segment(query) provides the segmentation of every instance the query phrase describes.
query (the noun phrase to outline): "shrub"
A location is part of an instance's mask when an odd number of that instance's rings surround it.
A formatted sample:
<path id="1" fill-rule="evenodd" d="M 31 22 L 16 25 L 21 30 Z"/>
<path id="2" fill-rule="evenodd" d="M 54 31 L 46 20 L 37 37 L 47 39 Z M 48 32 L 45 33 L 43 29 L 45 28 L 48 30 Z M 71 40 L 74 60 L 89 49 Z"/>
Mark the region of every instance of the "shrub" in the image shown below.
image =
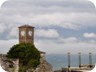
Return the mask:
<path id="1" fill-rule="evenodd" d="M 29 43 L 23 43 L 21 44 L 17 44 L 12 47 L 7 54 L 7 57 L 10 58 L 15 58 L 19 59 L 19 63 L 20 69 L 18 70 L 22 70 L 19 72 L 23 72 L 21 71 L 25 72 L 26 69 L 31 68 L 36 68 L 40 63 L 40 53 L 35 46 Z"/>

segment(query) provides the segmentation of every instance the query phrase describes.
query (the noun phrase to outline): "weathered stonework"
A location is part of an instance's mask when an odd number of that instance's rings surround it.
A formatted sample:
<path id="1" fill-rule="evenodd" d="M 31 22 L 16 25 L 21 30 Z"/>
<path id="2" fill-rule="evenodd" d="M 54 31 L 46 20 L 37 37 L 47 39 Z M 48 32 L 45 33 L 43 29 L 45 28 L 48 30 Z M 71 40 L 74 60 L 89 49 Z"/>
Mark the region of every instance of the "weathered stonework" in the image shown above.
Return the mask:
<path id="1" fill-rule="evenodd" d="M 9 59 L 5 56 L 7 55 L 1 54 L 0 55 L 0 63 L 3 69 L 7 71 L 8 72 L 18 72 L 19 68 L 19 59 Z"/>
<path id="2" fill-rule="evenodd" d="M 53 72 L 51 64 L 49 64 L 46 60 L 42 59 L 41 60 L 41 61 L 40 65 L 32 72 Z"/>

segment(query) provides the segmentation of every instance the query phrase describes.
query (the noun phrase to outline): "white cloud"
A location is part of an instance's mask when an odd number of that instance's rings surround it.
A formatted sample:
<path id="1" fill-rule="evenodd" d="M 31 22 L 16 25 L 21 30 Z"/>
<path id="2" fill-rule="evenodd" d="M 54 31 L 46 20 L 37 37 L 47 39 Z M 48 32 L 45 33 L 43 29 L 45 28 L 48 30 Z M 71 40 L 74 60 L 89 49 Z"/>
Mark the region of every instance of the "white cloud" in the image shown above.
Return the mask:
<path id="1" fill-rule="evenodd" d="M 66 54 L 67 52 L 71 52 L 73 54 L 78 54 L 76 53 L 81 52 L 83 54 L 88 54 L 89 52 L 93 52 L 91 53 L 96 54 L 96 43 L 90 42 L 92 43 L 86 42 L 78 42 L 80 41 L 76 42 L 78 40 L 74 37 L 71 37 L 64 40 L 66 40 L 66 43 L 59 43 L 53 42 L 53 41 L 49 39 L 50 40 L 43 40 L 45 39 L 40 40 L 36 40 L 35 43 L 35 45 L 39 50 L 44 51 L 48 54 Z M 17 39 L 13 40 L 15 39 L 11 40 L 0 40 L 0 53 L 4 53 L 8 52 L 11 47 L 15 44 L 19 43 Z M 70 42 L 71 40 L 71 44 Z"/>
<path id="2" fill-rule="evenodd" d="M 91 26 L 96 26 L 96 14 L 94 10 L 96 9 L 90 8 L 89 7 L 92 7 L 91 6 L 91 1 L 89 4 L 89 2 L 85 0 L 86 1 L 82 0 L 83 1 L 79 0 L 78 1 L 74 0 L 70 1 L 71 0 L 59 0 L 61 1 L 57 0 L 56 1 L 54 0 L 51 1 L 47 0 L 40 0 L 42 1 L 34 0 L 36 1 L 32 0 L 27 0 L 29 1 L 23 0 L 12 0 L 14 1 L 9 1 L 7 4 L 7 2 L 5 3 L 3 8 L 1 9 L 0 16 L 0 21 L 3 21 L 1 22 L 14 25 L 21 24 L 28 24 L 44 26 L 53 25 L 58 26 L 62 26 L 63 28 L 72 29 L 79 29 L 80 27 Z M 74 9 L 75 7 L 79 6 L 78 7 L 80 8 L 76 8 L 74 12 Z M 82 11 L 82 10 L 84 7 L 85 12 Z M 89 8 L 85 8 L 87 7 L 88 5 L 88 7 Z M 80 9 L 81 11 L 79 11 Z M 89 10 L 86 10 L 87 9 Z"/>
<path id="3" fill-rule="evenodd" d="M 0 34 L 2 34 L 6 29 L 6 25 L 4 24 L 0 24 Z"/>
<path id="4" fill-rule="evenodd" d="M 96 40 L 90 40 L 87 42 L 96 44 Z"/>
<path id="5" fill-rule="evenodd" d="M 86 38 L 96 38 L 96 34 L 94 33 L 85 33 L 82 35 Z"/>
<path id="6" fill-rule="evenodd" d="M 18 43 L 18 40 L 17 39 L 13 40 L 15 39 L 11 40 L 13 39 L 9 40 L 0 40 L 0 54 L 3 53 L 5 53 L 9 51 L 9 50 L 13 45 Z"/>
<path id="7" fill-rule="evenodd" d="M 55 26 L 59 28 L 62 27 L 62 28 L 66 28 L 67 30 L 72 29 L 76 30 L 82 28 L 92 27 L 96 27 L 96 11 L 94 7 L 92 5 L 90 1 L 90 3 L 86 0 L 66 0 L 40 0 L 42 1 L 38 0 L 10 0 L 3 5 L 1 10 L 0 11 L 0 34 L 5 32 L 5 29 L 9 34 L 3 36 L 5 36 L 11 39 L 17 35 L 18 35 L 18 29 L 17 31 L 15 27 L 17 27 L 23 24 L 29 24 L 33 26 L 38 26 L 38 25 L 43 27 L 46 26 Z M 34 43 L 36 43 L 36 47 L 40 48 L 43 52 L 43 50 L 49 53 L 66 53 L 67 51 L 76 52 L 81 51 L 84 53 L 86 49 L 86 53 L 90 51 L 92 51 L 96 53 L 95 49 L 96 47 L 94 39 L 93 41 L 92 39 L 89 44 L 89 42 L 82 42 L 78 41 L 78 39 L 74 37 L 69 37 L 67 38 L 59 38 L 61 43 L 57 43 L 51 40 L 43 41 L 45 40 L 39 40 Z M 44 30 L 44 29 L 35 31 L 35 34 L 40 37 L 52 38 L 56 38 L 60 37 L 59 33 L 58 33 L 59 31 L 52 29 L 49 28 L 48 30 Z M 13 43 L 15 44 L 14 40 L 7 40 L 1 41 L 0 39 L 0 52 L 4 52 L 8 50 Z M 84 35 L 85 38 L 95 38 L 96 34 L 95 33 L 91 34 L 89 33 Z M 71 36 L 71 32 L 69 32 L 70 34 Z M 76 34 L 78 34 L 77 32 Z M 3 37 L 2 35 L 1 37 Z M 4 24 L 1 24 L 2 23 Z"/>
<path id="8" fill-rule="evenodd" d="M 18 38 L 19 34 L 18 36 L 19 32 L 18 34 L 18 28 L 16 27 L 17 28 L 13 27 L 10 32 L 8 36 L 8 38 L 16 38 L 14 39 Z"/>
<path id="9" fill-rule="evenodd" d="M 96 23 L 95 18 L 96 20 L 96 14 L 94 13 L 89 13 L 85 12 L 87 13 L 83 12 L 85 13 L 79 12 L 80 13 L 72 12 L 71 13 L 69 12 L 61 13 L 57 12 L 59 13 L 53 13 L 49 14 L 51 13 L 37 14 L 28 13 L 29 15 L 28 16 L 22 15 L 17 15 L 19 14 L 13 15 L 10 16 L 12 17 L 8 16 L 6 17 L 8 18 L 3 18 L 4 24 L 6 19 L 6 23 L 10 24 L 8 25 L 12 24 L 14 27 L 14 25 L 23 24 L 30 24 L 36 26 L 50 26 L 48 25 L 52 26 L 56 26 L 61 27 L 68 29 L 80 29 L 84 27 L 84 28 L 92 26 L 90 27 L 92 27 L 96 26 L 95 21 Z"/>
<path id="10" fill-rule="evenodd" d="M 36 30 L 35 34 L 39 37 L 51 38 L 55 38 L 60 36 L 59 35 L 58 32 L 54 29 L 50 29 L 46 30 L 42 29 L 40 30 Z"/>
<path id="11" fill-rule="evenodd" d="M 64 43 L 69 43 L 67 44 L 72 43 L 76 43 L 80 41 L 75 37 L 68 37 L 66 38 L 59 38 L 59 42 Z"/>
<path id="12" fill-rule="evenodd" d="M 65 22 L 59 25 L 62 27 L 68 29 L 73 29 L 77 30 L 82 26 L 79 24 L 69 22 Z"/>
<path id="13" fill-rule="evenodd" d="M 89 52 L 93 52 L 91 53 L 96 54 L 96 47 L 95 43 L 81 42 L 79 42 L 75 43 L 77 42 L 73 43 L 62 43 L 62 44 L 50 41 L 51 40 L 39 40 L 35 42 L 35 45 L 39 50 L 44 51 L 48 54 L 66 54 L 67 52 L 71 52 L 73 54 L 78 54 L 76 53 L 81 52 L 83 54 L 88 54 Z"/>
<path id="14" fill-rule="evenodd" d="M 78 12 L 66 12 L 68 13 L 64 12 L 66 13 L 62 13 L 56 12 L 58 13 L 44 14 L 36 15 L 28 20 L 31 20 L 29 22 L 31 23 L 32 21 L 32 24 L 38 25 L 39 24 L 43 26 L 53 25 L 58 26 L 62 26 L 63 28 L 72 29 L 78 29 L 84 27 L 88 26 L 86 27 L 92 26 L 90 27 L 96 26 L 95 21 L 96 23 L 95 18 L 96 20 L 96 13 L 81 12 L 76 13 Z"/>

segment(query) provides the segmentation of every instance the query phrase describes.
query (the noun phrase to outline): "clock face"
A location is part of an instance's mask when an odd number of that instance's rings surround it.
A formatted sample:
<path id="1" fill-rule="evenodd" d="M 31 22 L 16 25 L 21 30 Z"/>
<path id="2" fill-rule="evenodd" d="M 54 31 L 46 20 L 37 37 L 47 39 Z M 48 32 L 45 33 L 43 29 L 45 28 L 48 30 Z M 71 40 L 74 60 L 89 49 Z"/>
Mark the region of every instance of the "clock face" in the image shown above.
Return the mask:
<path id="1" fill-rule="evenodd" d="M 32 31 L 30 31 L 28 32 L 29 36 L 32 36 Z"/>
<path id="2" fill-rule="evenodd" d="M 25 31 L 21 31 L 21 35 L 24 36 L 25 36 Z"/>

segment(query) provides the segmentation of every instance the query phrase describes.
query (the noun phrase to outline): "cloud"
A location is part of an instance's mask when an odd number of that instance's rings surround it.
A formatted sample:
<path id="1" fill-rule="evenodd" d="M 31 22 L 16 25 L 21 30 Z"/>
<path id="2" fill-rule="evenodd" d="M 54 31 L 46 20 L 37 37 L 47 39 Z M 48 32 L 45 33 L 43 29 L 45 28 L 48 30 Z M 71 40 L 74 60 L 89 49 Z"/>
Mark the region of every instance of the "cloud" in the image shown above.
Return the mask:
<path id="1" fill-rule="evenodd" d="M 85 33 L 82 35 L 86 38 L 96 38 L 96 34 L 94 33 Z"/>
<path id="2" fill-rule="evenodd" d="M 3 53 L 3 54 L 8 52 L 9 50 L 13 45 L 18 43 L 18 40 L 16 39 L 11 39 L 9 40 L 0 40 L 0 54 Z"/>
<path id="3" fill-rule="evenodd" d="M 36 27 L 37 30 L 35 32 L 35 44 L 37 48 L 48 53 L 59 53 L 57 54 L 64 53 L 70 51 L 74 53 L 80 51 L 84 53 L 86 49 L 86 53 L 90 51 L 96 53 L 95 49 L 96 47 L 96 40 L 92 40 L 86 41 L 85 38 L 95 38 L 95 32 L 94 34 L 96 27 L 96 10 L 93 4 L 90 2 L 86 0 L 9 0 L 8 2 L 4 3 L 1 9 L 0 10 L 0 39 L 3 39 L 1 40 L 0 41 L 0 51 L 5 53 L 13 44 L 17 43 L 17 41 L 11 39 L 16 39 L 17 39 L 18 31 L 16 28 L 18 28 L 18 26 L 26 24 L 29 24 Z M 80 37 L 81 34 L 82 36 L 82 33 L 87 33 L 83 30 L 87 30 L 88 34 L 85 34 L 84 37 Z M 89 34 L 90 30 L 94 33 L 93 34 Z M 39 25 L 41 28 L 42 29 L 37 28 Z M 42 37 L 38 39 L 37 36 Z M 10 39 L 11 40 L 4 40 L 6 39 Z M 80 40 L 81 39 L 85 42 L 83 42 Z M 46 38 L 44 39 L 40 39 L 42 38 Z M 94 30 L 93 28 L 94 26 Z"/>
<path id="4" fill-rule="evenodd" d="M 17 34 L 19 34 L 17 26 L 16 28 L 14 27 L 13 27 L 8 35 L 8 37 L 6 38 L 10 39 L 8 38 L 13 39 L 11 38 L 16 39 L 17 39 L 19 35 Z"/>
<path id="5" fill-rule="evenodd" d="M 96 23 L 95 18 L 96 20 L 96 13 L 81 12 L 67 12 L 59 13 L 61 12 L 47 13 L 46 12 L 43 14 L 41 14 L 37 13 L 39 14 L 34 14 L 34 13 L 30 11 L 30 13 L 24 12 L 26 13 L 19 12 L 22 14 L 14 13 L 16 12 L 11 13 L 11 15 L 11 17 L 9 12 L 8 14 L 10 15 L 6 15 L 6 13 L 3 13 L 0 18 L 0 23 L 2 20 L 2 23 L 15 26 L 18 25 L 16 26 L 24 24 L 29 24 L 35 26 L 50 26 L 48 25 L 52 26 L 50 25 L 54 26 L 57 26 L 69 29 L 77 29 L 75 30 L 87 27 L 91 27 L 89 26 L 93 27 L 96 26 L 95 21 Z M 8 12 L 10 11 L 5 11 Z M 15 11 L 18 12 L 20 11 Z"/>
<path id="6" fill-rule="evenodd" d="M 35 34 L 37 34 L 35 35 L 39 37 L 50 38 L 55 38 L 59 37 L 59 36 L 58 32 L 54 29 L 50 29 L 46 30 L 42 29 L 40 30 L 36 30 Z"/>
<path id="7" fill-rule="evenodd" d="M 6 30 L 6 26 L 2 23 L 0 25 L 0 34 L 1 34 Z"/>
<path id="8" fill-rule="evenodd" d="M 66 43 L 71 44 L 69 43 L 74 43 L 81 42 L 75 37 L 68 37 L 64 38 L 60 37 L 58 42 L 62 43 Z"/>
<path id="9" fill-rule="evenodd" d="M 13 0 L 9 2 L 8 1 L 8 5 L 6 2 L 7 7 L 6 5 L 7 8 L 10 7 L 13 8 L 17 6 L 17 8 L 20 7 L 20 8 L 23 7 L 27 8 L 30 7 L 28 8 L 36 6 L 34 7 L 39 7 L 37 6 L 45 8 L 48 7 L 46 8 L 56 6 L 60 7 L 69 8 L 73 8 L 71 9 L 76 8 L 77 9 L 78 8 L 82 9 L 91 8 L 94 6 L 92 3 L 86 0 L 77 0 L 79 1 L 73 0 L 39 0 L 41 1 L 37 0 L 33 1 L 35 0 L 26 0 L 28 1 L 24 0 L 19 0 L 21 1 L 17 0 Z M 13 7 L 11 7 L 11 6 L 12 6 Z"/>
<path id="10" fill-rule="evenodd" d="M 8 29 L 12 29 L 12 27 L 17 26 L 24 24 L 29 24 L 35 26 L 40 26 L 45 27 L 50 25 L 51 26 L 56 26 L 68 29 L 72 29 L 77 30 L 78 28 L 78 30 L 83 28 L 96 26 L 96 20 L 95 22 L 96 16 L 96 12 L 91 2 L 84 0 L 77 0 L 79 1 L 74 0 L 70 1 L 71 0 L 40 0 L 42 1 L 34 0 L 36 1 L 32 0 L 10 0 L 3 4 L 2 9 L 0 11 L 0 23 L 6 24 L 7 28 L 6 27 L 7 31 Z M 3 25 L 1 31 L 5 32 L 5 27 L 4 29 L 3 27 Z"/>
<path id="11" fill-rule="evenodd" d="M 44 51 L 48 54 L 66 54 L 67 52 L 71 52 L 73 54 L 78 54 L 76 53 L 81 52 L 83 54 L 89 54 L 87 53 L 92 52 L 94 54 L 96 54 L 96 48 L 95 50 L 96 46 L 95 43 L 81 42 L 79 42 L 75 43 L 77 42 L 73 43 L 75 42 L 71 43 L 59 43 L 53 42 L 49 40 L 39 40 L 35 42 L 35 45 L 39 50 Z M 86 53 L 85 51 L 86 49 Z"/>
<path id="12" fill-rule="evenodd" d="M 60 27 L 62 27 L 66 29 L 72 29 L 77 30 L 81 28 L 81 25 L 77 23 L 69 22 L 65 22 L 61 24 L 60 23 Z M 58 24 L 58 26 L 59 26 L 59 25 Z"/>
<path id="13" fill-rule="evenodd" d="M 50 39 L 38 39 L 40 40 L 35 39 L 35 45 L 37 48 L 38 49 L 41 51 L 43 51 L 47 53 L 48 54 L 66 54 L 67 52 L 71 52 L 73 54 L 78 54 L 76 53 L 81 52 L 83 54 L 89 54 L 87 53 L 92 52 L 92 54 L 96 54 L 96 48 L 95 50 L 96 46 L 96 40 L 94 44 L 93 40 L 92 42 L 84 42 L 80 41 L 75 37 L 70 37 L 68 38 L 61 38 L 63 39 L 60 39 L 64 41 L 61 43 L 57 43 L 55 40 L 55 42 Z M 11 39 L 9 40 L 0 40 L 0 53 L 4 53 L 8 52 L 11 47 L 15 44 L 19 43 L 17 39 L 13 40 L 15 39 Z M 56 40 L 58 40 L 57 38 Z M 85 51 L 86 49 L 86 53 Z"/>

